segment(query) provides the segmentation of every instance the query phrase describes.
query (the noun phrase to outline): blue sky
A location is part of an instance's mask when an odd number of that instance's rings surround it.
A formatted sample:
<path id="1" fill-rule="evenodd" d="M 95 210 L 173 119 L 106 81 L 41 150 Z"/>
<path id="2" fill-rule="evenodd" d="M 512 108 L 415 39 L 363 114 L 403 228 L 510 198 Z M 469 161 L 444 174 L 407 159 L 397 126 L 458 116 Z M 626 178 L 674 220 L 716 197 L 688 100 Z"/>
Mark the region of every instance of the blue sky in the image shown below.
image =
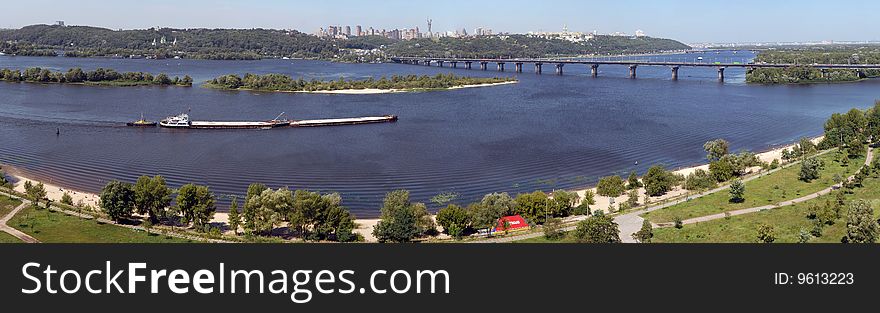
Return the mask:
<path id="1" fill-rule="evenodd" d="M 256 27 L 294 29 L 312 33 L 319 27 L 329 25 L 360 25 L 378 28 L 407 28 L 417 26 L 424 29 L 428 16 L 434 20 L 434 31 L 466 28 L 470 32 L 476 27 L 486 27 L 498 31 L 521 33 L 532 31 L 558 31 L 566 24 L 571 31 L 632 32 L 640 28 L 652 36 L 673 38 L 687 42 L 710 42 L 856 40 L 880 40 L 880 0 L 807 0 L 801 1 L 779 0 L 698 1 L 690 0 L 649 1 L 645 0 L 590 1 L 514 0 L 453 0 L 449 1 L 391 0 L 364 0 L 296 1 L 262 0 L 245 1 L 171 0 L 106 1 L 90 0 L 68 1 L 28 0 L 4 2 L 0 23 L 1 28 L 14 28 L 37 23 L 51 23 L 56 20 L 64 20 L 70 25 L 89 25 L 113 28 L 185 27 L 248 28 Z"/>

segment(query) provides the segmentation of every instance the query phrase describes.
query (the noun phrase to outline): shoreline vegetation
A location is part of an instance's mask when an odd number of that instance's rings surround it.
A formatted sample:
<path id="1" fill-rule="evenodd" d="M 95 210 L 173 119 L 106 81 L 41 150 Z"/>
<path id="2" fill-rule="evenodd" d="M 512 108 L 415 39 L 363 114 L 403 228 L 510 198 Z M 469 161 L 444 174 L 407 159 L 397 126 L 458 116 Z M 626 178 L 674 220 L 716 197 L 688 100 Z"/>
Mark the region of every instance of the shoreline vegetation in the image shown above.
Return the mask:
<path id="1" fill-rule="evenodd" d="M 371 78 L 359 80 L 352 80 L 343 78 L 328 81 L 297 79 L 281 74 L 254 75 L 249 73 L 241 77 L 234 75 L 226 75 L 218 77 L 204 84 L 204 88 L 224 90 L 276 92 L 320 93 L 355 94 L 371 94 L 444 90 L 512 84 L 517 82 L 516 78 L 500 77 L 487 78 L 477 77 L 465 77 L 452 74 L 438 74 L 434 76 L 425 76 L 410 75 L 404 76 L 394 75 L 389 78 L 384 76 L 378 79 Z"/>
<path id="2" fill-rule="evenodd" d="M 437 214 L 428 214 L 426 204 L 411 201 L 399 193 L 394 201 L 401 202 L 400 207 L 408 207 L 410 213 L 420 221 L 412 240 L 445 240 L 455 237 L 462 238 L 474 232 L 474 228 L 494 226 L 495 216 L 505 214 L 522 214 L 532 223 L 542 224 L 548 200 L 552 203 L 552 217 L 548 220 L 578 221 L 572 217 L 594 214 L 611 214 L 625 212 L 644 204 L 644 199 L 648 199 L 650 205 L 685 195 L 689 192 L 681 186 L 672 188 L 660 196 L 648 196 L 645 187 L 635 188 L 638 200 L 635 207 L 629 199 L 632 194 L 625 189 L 629 179 L 622 178 L 623 190 L 615 197 L 600 195 L 597 186 L 573 190 L 554 190 L 549 193 L 539 191 L 510 196 L 506 193 L 487 194 L 482 200 L 464 207 L 452 204 L 457 196 L 453 194 L 439 195 L 431 199 L 431 208 L 441 208 Z M 230 226 L 230 220 L 238 219 L 239 240 L 258 242 L 269 240 L 264 236 L 246 235 L 244 212 L 239 209 L 237 214 L 214 212 L 206 224 L 223 226 L 214 231 L 209 230 L 201 233 L 209 238 L 220 238 L 229 239 L 234 232 Z M 101 214 L 100 195 L 73 190 L 50 184 L 45 184 L 46 198 L 56 202 L 61 202 L 65 194 L 71 197 L 72 202 L 95 214 Z M 373 232 L 384 218 L 358 218 L 350 216 L 353 226 L 351 233 L 361 241 L 371 242 L 384 241 L 396 241 L 377 237 Z M 799 147 L 798 142 L 754 155 L 759 163 L 768 165 L 783 159 L 783 155 Z M 286 229 L 287 223 L 269 207 L 261 212 L 269 223 L 278 223 L 274 231 L 263 231 L 261 234 L 288 239 L 297 237 L 283 234 L 277 229 Z M 29 178 L 13 167 L 5 167 L 10 170 L 7 174 L 16 182 L 13 187 L 17 192 L 25 193 L 24 185 L 29 182 L 34 185 L 40 182 Z M 708 163 L 674 170 L 665 171 L 663 176 L 688 177 L 699 171 L 709 172 Z M 458 216 L 468 221 L 467 225 L 450 225 L 448 215 Z M 284 188 L 273 190 L 260 184 L 255 184 L 256 188 L 284 195 L 288 191 Z M 450 234 L 446 227 L 461 229 Z M 818 137 L 810 141 L 819 143 L 824 137 Z M 129 218 L 138 218 L 146 216 L 134 214 Z M 249 189 L 252 198 L 257 192 Z M 155 222 L 151 227 L 162 226 Z M 243 203 L 249 203 L 246 196 Z"/>
<path id="3" fill-rule="evenodd" d="M 38 67 L 34 67 L 23 70 L 3 68 L 0 72 L 0 80 L 9 82 L 73 84 L 92 86 L 111 86 L 118 87 L 141 86 L 172 86 L 191 87 L 193 80 L 188 74 L 181 78 L 176 76 L 172 78 L 163 73 L 156 75 L 144 72 L 130 72 L 120 73 L 112 69 L 99 68 L 92 71 L 85 71 L 80 68 L 72 68 L 65 72 L 51 70 Z"/>
<path id="4" fill-rule="evenodd" d="M 86 26 L 32 25 L 16 29 L 0 30 L 0 52 L 10 55 L 165 59 L 172 58 L 224 60 L 253 60 L 271 58 L 316 59 L 360 63 L 382 62 L 389 56 L 422 55 L 453 55 L 465 57 L 499 58 L 504 57 L 551 57 L 584 55 L 639 54 L 691 49 L 688 45 L 671 39 L 644 37 L 597 35 L 589 40 L 574 42 L 557 38 L 543 38 L 521 34 L 485 35 L 460 38 L 427 38 L 408 40 L 392 39 L 376 35 L 341 38 L 324 38 L 292 30 L 258 29 L 186 29 L 158 28 L 127 30 L 116 30 Z"/>
<path id="5" fill-rule="evenodd" d="M 846 47 L 828 46 L 830 47 L 817 46 L 777 50 L 766 50 L 761 52 L 756 56 L 755 63 L 762 64 L 801 64 L 799 66 L 784 68 L 760 68 L 750 69 L 745 76 L 748 83 L 765 84 L 805 84 L 855 82 L 870 78 L 880 77 L 880 69 L 855 70 L 851 69 L 828 69 L 824 70 L 809 67 L 810 64 L 880 64 L 880 46 Z"/>

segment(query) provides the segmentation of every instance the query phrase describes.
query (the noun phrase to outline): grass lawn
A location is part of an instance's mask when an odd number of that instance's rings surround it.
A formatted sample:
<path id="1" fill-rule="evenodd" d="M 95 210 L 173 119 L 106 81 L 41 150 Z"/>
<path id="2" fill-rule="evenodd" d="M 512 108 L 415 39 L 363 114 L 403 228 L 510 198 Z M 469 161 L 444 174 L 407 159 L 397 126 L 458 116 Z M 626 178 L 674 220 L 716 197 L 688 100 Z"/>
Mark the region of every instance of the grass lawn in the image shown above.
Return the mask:
<path id="1" fill-rule="evenodd" d="M 789 243 L 797 242 L 801 230 L 811 231 L 814 222 L 806 217 L 808 207 L 813 204 L 824 204 L 826 199 L 834 199 L 832 195 L 827 195 L 816 199 L 794 205 L 754 213 L 689 225 L 685 225 L 682 229 L 669 228 L 655 229 L 653 242 L 664 243 L 752 243 L 757 242 L 757 229 L 760 224 L 773 225 L 776 242 Z M 862 199 L 870 201 L 874 209 L 875 217 L 880 217 L 880 179 L 873 177 L 865 180 L 864 187 L 855 189 L 855 193 L 847 196 L 848 201 Z M 814 237 L 808 242 L 825 243 L 839 243 L 845 232 L 845 217 L 835 221 L 834 225 L 824 227 L 821 237 Z"/>
<path id="2" fill-rule="evenodd" d="M 83 219 L 59 212 L 44 210 L 36 210 L 28 206 L 9 221 L 8 225 L 32 236 L 45 243 L 175 243 L 194 242 L 178 238 L 153 234 L 98 222 L 94 220 Z"/>
<path id="3" fill-rule="evenodd" d="M 798 174 L 801 168 L 800 163 L 768 175 L 746 182 L 745 201 L 738 203 L 731 203 L 729 192 L 725 190 L 691 200 L 690 201 L 641 215 L 645 218 L 655 223 L 672 222 L 677 216 L 683 220 L 741 209 L 763 206 L 797 198 L 823 190 L 833 185 L 832 177 L 838 173 L 842 177 L 849 177 L 864 164 L 865 156 L 850 160 L 848 166 L 842 166 L 840 162 L 836 160 L 836 152 L 830 152 L 818 157 L 826 164 L 820 174 L 820 178 L 809 183 L 798 180 Z"/>
<path id="4" fill-rule="evenodd" d="M 573 232 L 565 232 L 563 237 L 557 240 L 549 240 L 544 235 L 537 237 L 521 240 L 511 242 L 513 243 L 576 243 L 576 242 L 573 236 Z"/>
<path id="5" fill-rule="evenodd" d="M 23 243 L 22 241 L 15 237 L 11 235 L 4 232 L 0 232 L 0 244 L 13 243 Z"/>
<path id="6" fill-rule="evenodd" d="M 4 216 L 10 212 L 16 207 L 21 204 L 21 201 L 14 199 L 1 195 L 0 196 L 0 217 Z"/>

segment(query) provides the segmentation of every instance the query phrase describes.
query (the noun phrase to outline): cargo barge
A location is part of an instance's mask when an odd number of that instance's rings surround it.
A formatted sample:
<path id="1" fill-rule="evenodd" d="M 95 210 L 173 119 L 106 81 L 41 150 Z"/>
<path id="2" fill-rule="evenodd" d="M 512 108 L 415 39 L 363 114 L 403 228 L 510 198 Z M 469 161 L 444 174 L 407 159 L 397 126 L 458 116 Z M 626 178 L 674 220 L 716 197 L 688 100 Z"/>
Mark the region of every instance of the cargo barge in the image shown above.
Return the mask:
<path id="1" fill-rule="evenodd" d="M 305 120 L 295 120 L 290 122 L 289 125 L 293 127 L 307 127 L 328 126 L 349 125 L 364 124 L 377 123 L 394 122 L 399 118 L 395 115 L 384 115 L 386 116 L 366 117 L 345 118 L 327 119 Z"/>
<path id="2" fill-rule="evenodd" d="M 366 117 L 341 118 L 327 119 L 301 120 L 289 120 L 281 119 L 284 113 L 281 114 L 274 119 L 266 121 L 192 121 L 187 113 L 167 117 L 159 122 L 159 126 L 167 128 L 196 129 L 269 129 L 281 127 L 308 127 L 327 126 L 350 125 L 378 123 L 393 122 L 399 118 L 395 115 L 390 115 Z"/>

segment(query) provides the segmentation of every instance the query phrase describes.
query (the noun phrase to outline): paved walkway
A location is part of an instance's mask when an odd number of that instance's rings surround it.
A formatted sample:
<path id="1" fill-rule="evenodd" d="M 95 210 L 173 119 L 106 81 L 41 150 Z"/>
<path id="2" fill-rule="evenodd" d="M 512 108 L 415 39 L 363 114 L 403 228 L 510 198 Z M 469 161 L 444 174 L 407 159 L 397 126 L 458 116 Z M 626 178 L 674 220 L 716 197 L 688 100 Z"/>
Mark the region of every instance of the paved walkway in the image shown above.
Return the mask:
<path id="1" fill-rule="evenodd" d="M 669 207 L 711 194 L 729 189 L 729 184 L 717 188 L 681 198 L 658 205 L 620 215 L 614 216 L 614 221 L 618 224 L 622 242 L 627 243 L 635 243 L 637 242 L 632 235 L 640 230 L 644 221 L 640 215 Z M 729 212 L 731 216 L 746 214 L 793 204 L 813 199 L 829 193 L 837 186 L 833 186 L 821 191 L 799 198 L 765 206 L 734 211 Z M 515 236 L 492 238 L 476 241 L 474 243 L 504 243 L 534 238 L 543 236 L 542 232 L 535 232 Z M 741 181 L 748 182 L 790 167 L 800 163 L 799 161 L 787 164 L 781 167 L 762 174 L 746 177 Z M 684 224 L 691 224 L 726 217 L 724 213 L 696 218 L 683 221 Z M 865 163 L 868 166 L 873 159 L 873 149 L 869 147 Z M 566 221 L 577 221 L 585 219 L 585 216 L 580 216 Z M 571 226 L 561 229 L 564 231 L 573 231 L 577 226 Z M 816 155 L 822 155 L 834 150 L 826 150 Z M 654 225 L 661 227 L 670 225 L 662 225 Z M 853 179 L 852 175 L 849 179 Z"/>
<path id="2" fill-rule="evenodd" d="M 22 204 L 17 207 L 10 212 L 5 216 L 0 219 L 0 230 L 14 236 L 20 240 L 26 243 L 39 243 L 39 241 L 35 238 L 7 225 L 8 221 L 25 207 L 31 204 L 29 201 L 23 201 Z"/>
<path id="3" fill-rule="evenodd" d="M 834 190 L 840 188 L 841 184 L 839 184 L 796 199 L 781 202 L 774 204 L 738 210 L 694 218 L 682 221 L 683 224 L 692 224 L 720 219 L 729 216 L 733 216 L 759 212 L 765 210 L 787 206 L 815 199 L 821 196 L 829 194 Z M 873 160 L 874 152 L 872 148 L 869 148 L 864 166 L 869 166 Z M 666 223 L 657 226 L 665 227 L 674 226 L 671 224 Z M 847 178 L 849 182 L 854 179 L 855 175 L 853 175 Z"/>

